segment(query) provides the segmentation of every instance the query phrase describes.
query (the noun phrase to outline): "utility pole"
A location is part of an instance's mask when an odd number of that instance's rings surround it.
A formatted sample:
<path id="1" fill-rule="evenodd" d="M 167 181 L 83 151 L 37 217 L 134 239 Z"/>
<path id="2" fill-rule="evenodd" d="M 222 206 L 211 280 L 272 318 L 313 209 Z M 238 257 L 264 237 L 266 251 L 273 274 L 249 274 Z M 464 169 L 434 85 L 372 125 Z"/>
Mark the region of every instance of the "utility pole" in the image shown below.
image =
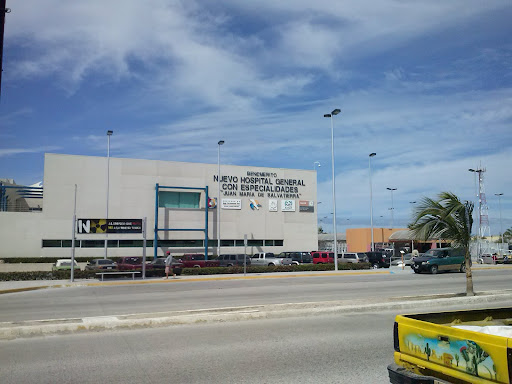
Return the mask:
<path id="1" fill-rule="evenodd" d="M 0 0 L 0 96 L 1 94 L 1 82 L 3 69 L 2 65 L 3 59 L 3 50 L 4 34 L 5 18 L 5 14 L 11 12 L 10 8 L 6 8 L 6 0 Z"/>

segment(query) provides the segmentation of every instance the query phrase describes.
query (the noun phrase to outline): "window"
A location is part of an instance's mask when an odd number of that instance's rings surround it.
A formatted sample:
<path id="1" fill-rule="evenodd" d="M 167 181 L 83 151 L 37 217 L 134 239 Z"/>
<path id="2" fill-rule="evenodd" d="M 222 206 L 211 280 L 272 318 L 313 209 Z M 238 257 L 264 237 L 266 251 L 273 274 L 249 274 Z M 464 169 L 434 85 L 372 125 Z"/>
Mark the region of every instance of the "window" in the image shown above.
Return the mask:
<path id="1" fill-rule="evenodd" d="M 170 208 L 181 208 L 196 209 L 200 208 L 200 193 L 194 192 L 181 192 L 163 191 L 159 191 L 159 207 Z"/>
<path id="2" fill-rule="evenodd" d="M 233 247 L 234 245 L 234 240 L 222 240 L 221 238 L 221 246 L 224 247 Z"/>
<path id="3" fill-rule="evenodd" d="M 61 247 L 61 240 L 43 240 L 42 243 L 42 247 Z"/>
<path id="4" fill-rule="evenodd" d="M 236 255 L 230 255 L 230 260 L 236 260 Z"/>
<path id="5" fill-rule="evenodd" d="M 203 240 L 159 240 L 158 242 L 158 246 L 161 247 L 203 247 Z M 211 245 L 210 241 L 208 245 Z"/>
<path id="6" fill-rule="evenodd" d="M 82 240 L 81 243 L 81 247 L 84 248 L 99 248 L 104 247 L 104 240 Z"/>
<path id="7" fill-rule="evenodd" d="M 248 246 L 263 246 L 263 240 L 260 240 L 248 239 L 248 243 L 247 241 Z"/>
<path id="8" fill-rule="evenodd" d="M 242 248 L 245 244 L 244 245 L 244 240 L 236 240 L 235 242 L 235 246 L 239 247 L 241 246 Z"/>
<path id="9" fill-rule="evenodd" d="M 107 241 L 108 245 L 108 248 L 115 248 L 119 247 L 118 240 L 109 240 Z"/>
<path id="10" fill-rule="evenodd" d="M 143 247 L 143 240 L 119 240 L 119 247 Z M 110 248 L 110 243 L 109 246 Z"/>
<path id="11" fill-rule="evenodd" d="M 274 246 L 283 246 L 283 240 L 274 240 Z"/>
<path id="12" fill-rule="evenodd" d="M 274 246 L 274 241 L 272 240 L 264 240 L 264 245 L 267 246 Z"/>

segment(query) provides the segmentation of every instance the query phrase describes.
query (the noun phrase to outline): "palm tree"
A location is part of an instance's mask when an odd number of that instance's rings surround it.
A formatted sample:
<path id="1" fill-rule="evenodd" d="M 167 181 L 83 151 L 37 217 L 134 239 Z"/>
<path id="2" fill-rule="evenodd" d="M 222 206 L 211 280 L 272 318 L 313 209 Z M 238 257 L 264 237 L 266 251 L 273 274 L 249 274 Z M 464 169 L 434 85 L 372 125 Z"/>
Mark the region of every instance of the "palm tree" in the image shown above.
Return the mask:
<path id="1" fill-rule="evenodd" d="M 466 270 L 466 296 L 474 296 L 471 267 L 470 251 L 469 247 L 471 239 L 471 230 L 473 223 L 472 215 L 474 206 L 472 202 L 461 202 L 457 196 L 450 192 L 443 192 L 438 195 L 436 200 L 424 197 L 414 210 L 413 221 L 408 227 L 412 232 L 414 237 L 421 241 L 427 241 L 441 238 L 450 240 L 454 247 L 460 247 L 464 250 Z"/>
<path id="2" fill-rule="evenodd" d="M 511 239 L 512 241 L 512 227 L 508 229 L 503 233 L 503 236 L 505 242 L 510 242 Z"/>

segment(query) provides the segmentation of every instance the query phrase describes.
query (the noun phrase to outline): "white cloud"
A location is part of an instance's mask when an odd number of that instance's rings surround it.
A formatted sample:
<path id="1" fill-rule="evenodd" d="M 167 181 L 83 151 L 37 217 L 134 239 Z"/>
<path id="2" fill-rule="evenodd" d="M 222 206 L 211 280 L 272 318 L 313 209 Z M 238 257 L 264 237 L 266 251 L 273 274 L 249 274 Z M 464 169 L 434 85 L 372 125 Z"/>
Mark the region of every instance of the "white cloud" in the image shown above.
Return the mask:
<path id="1" fill-rule="evenodd" d="M 30 148 L 8 148 L 0 149 L 0 157 L 4 157 L 13 156 L 21 154 L 37 153 L 41 153 L 55 151 L 61 149 L 60 147 L 54 146 L 44 146 L 46 147 Z"/>

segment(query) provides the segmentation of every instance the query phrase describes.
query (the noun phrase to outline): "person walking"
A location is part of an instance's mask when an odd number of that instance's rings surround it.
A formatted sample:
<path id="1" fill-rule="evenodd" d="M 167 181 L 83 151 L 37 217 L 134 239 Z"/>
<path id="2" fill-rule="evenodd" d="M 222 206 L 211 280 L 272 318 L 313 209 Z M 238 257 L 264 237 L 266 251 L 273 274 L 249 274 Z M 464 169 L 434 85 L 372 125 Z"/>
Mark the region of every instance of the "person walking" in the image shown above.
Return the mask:
<path id="1" fill-rule="evenodd" d="M 168 279 L 170 270 L 172 267 L 173 258 L 169 250 L 166 253 L 167 257 L 165 261 L 165 271 L 166 277 L 164 278 Z M 176 278 L 176 275 L 173 269 L 173 277 Z"/>

